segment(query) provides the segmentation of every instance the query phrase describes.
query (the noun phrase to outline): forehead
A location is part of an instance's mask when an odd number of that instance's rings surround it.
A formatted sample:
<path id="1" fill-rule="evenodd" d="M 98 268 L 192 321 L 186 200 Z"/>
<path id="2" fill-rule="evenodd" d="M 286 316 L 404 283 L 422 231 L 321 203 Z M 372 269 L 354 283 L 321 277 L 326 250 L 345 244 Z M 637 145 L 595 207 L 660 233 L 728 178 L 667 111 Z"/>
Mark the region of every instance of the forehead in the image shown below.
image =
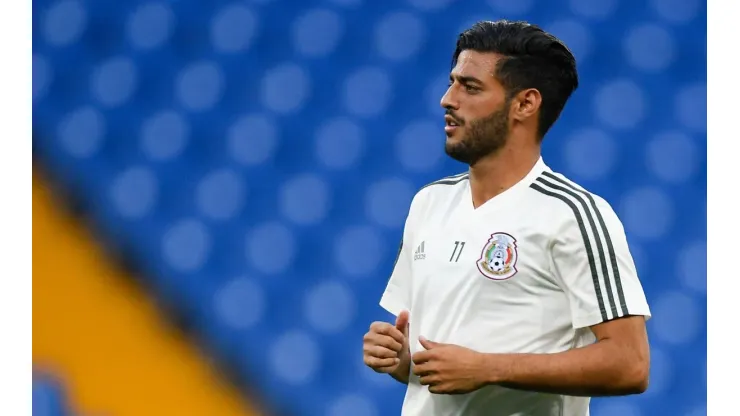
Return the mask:
<path id="1" fill-rule="evenodd" d="M 455 66 L 451 72 L 451 76 L 472 77 L 482 81 L 495 81 L 496 66 L 502 56 L 495 53 L 487 52 L 480 52 L 472 50 L 464 50 L 459 55 Z"/>

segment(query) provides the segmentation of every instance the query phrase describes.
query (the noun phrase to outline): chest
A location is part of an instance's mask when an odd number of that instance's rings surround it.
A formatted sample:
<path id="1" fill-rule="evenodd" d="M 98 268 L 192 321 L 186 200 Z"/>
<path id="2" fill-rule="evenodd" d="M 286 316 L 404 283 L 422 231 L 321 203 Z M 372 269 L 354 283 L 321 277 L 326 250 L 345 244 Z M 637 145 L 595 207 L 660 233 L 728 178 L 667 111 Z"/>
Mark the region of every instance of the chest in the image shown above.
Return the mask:
<path id="1" fill-rule="evenodd" d="M 510 216 L 492 215 L 439 217 L 431 216 L 414 233 L 412 244 L 412 280 L 414 303 L 435 304 L 444 303 L 486 309 L 495 308 L 504 304 L 536 302 L 537 297 L 561 289 L 552 274 L 548 249 L 548 237 L 538 225 L 536 218 L 515 214 Z"/>

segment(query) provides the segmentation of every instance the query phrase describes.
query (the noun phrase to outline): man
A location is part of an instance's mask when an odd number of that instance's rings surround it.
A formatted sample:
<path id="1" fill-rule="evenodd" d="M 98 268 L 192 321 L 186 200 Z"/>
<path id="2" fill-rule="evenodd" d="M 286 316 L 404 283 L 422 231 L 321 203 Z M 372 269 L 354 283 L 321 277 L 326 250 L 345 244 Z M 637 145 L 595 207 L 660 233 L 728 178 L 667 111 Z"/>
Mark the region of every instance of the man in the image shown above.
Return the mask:
<path id="1" fill-rule="evenodd" d="M 588 416 L 590 397 L 641 393 L 648 387 L 649 353 L 645 322 L 651 315 L 629 251 L 622 224 L 608 203 L 546 167 L 540 156 L 540 142 L 558 117 L 578 83 L 574 56 L 559 40 L 535 26 L 521 22 L 479 22 L 458 37 L 448 89 L 440 102 L 446 113 L 446 154 L 468 165 L 470 171 L 426 185 L 415 196 L 411 204 L 398 257 L 380 305 L 398 317 L 395 324 L 374 322 L 364 338 L 365 364 L 408 385 L 402 416 L 484 415 L 489 416 Z"/>

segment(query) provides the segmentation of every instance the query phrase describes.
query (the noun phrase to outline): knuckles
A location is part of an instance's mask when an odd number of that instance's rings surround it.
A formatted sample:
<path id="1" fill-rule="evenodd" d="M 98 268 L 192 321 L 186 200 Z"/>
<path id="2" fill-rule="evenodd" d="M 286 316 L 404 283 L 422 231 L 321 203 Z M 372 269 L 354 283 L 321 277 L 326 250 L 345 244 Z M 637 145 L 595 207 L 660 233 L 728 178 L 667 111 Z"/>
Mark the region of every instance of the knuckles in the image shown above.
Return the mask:
<path id="1" fill-rule="evenodd" d="M 386 330 L 391 325 L 386 322 L 376 321 L 377 322 L 373 322 L 370 326 L 370 332 L 373 333 L 379 333 Z"/>

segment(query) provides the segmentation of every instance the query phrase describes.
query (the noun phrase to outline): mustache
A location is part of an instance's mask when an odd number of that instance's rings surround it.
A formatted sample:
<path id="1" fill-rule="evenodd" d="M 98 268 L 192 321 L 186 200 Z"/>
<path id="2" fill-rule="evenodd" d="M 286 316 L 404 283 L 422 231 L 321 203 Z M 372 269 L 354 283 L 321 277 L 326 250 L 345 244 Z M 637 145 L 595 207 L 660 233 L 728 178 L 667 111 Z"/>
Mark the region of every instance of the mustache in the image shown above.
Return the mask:
<path id="1" fill-rule="evenodd" d="M 445 112 L 445 116 L 450 116 L 456 123 L 457 124 L 461 126 L 464 125 L 464 120 L 463 120 L 460 118 L 450 110 L 446 110 Z"/>

